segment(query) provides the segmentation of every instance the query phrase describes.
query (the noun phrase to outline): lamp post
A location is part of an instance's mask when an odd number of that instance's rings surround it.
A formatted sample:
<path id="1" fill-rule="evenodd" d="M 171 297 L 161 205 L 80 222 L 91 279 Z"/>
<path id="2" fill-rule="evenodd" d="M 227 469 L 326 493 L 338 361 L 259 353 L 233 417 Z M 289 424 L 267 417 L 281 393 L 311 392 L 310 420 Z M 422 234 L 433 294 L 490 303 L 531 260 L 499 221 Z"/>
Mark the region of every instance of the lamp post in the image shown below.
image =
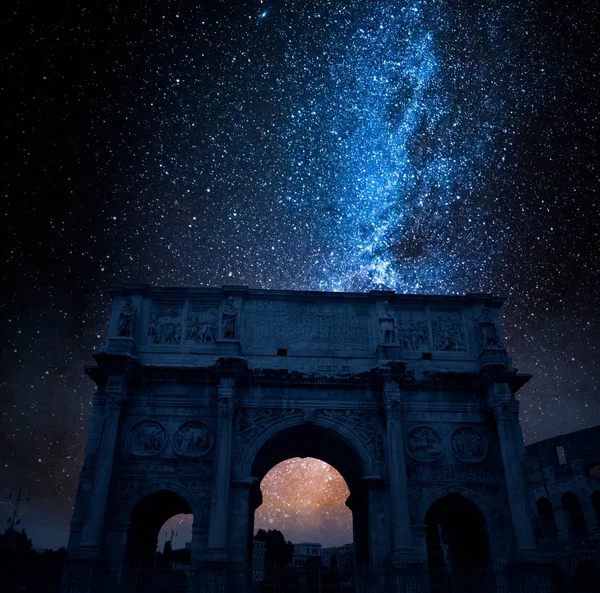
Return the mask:
<path id="1" fill-rule="evenodd" d="M 14 509 L 12 515 L 8 517 L 7 522 L 9 531 L 14 529 L 16 525 L 20 524 L 20 520 L 18 517 L 19 509 L 22 502 L 26 502 L 30 502 L 31 498 L 31 493 L 29 492 L 26 500 L 23 501 L 22 496 L 23 485 L 21 485 L 19 489 L 16 497 L 14 500 Z M 12 501 L 12 491 L 10 491 L 7 499 Z"/>

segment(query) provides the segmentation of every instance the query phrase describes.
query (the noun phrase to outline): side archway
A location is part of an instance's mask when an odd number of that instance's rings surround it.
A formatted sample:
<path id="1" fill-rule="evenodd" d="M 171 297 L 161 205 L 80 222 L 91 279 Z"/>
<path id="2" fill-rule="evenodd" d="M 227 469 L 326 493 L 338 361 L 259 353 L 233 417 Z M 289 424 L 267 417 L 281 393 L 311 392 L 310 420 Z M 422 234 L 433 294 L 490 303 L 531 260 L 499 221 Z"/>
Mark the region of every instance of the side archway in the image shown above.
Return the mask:
<path id="1" fill-rule="evenodd" d="M 586 537 L 587 533 L 585 519 L 579 498 L 574 492 L 565 492 L 561 498 L 561 505 L 568 519 L 569 531 L 571 538 L 577 539 Z"/>
<path id="2" fill-rule="evenodd" d="M 558 530 L 552 503 L 548 498 L 542 497 L 536 501 L 536 507 L 541 526 L 541 536 L 545 539 L 551 539 L 556 537 Z"/>
<path id="3" fill-rule="evenodd" d="M 180 514 L 193 514 L 193 510 L 189 502 L 181 494 L 165 489 L 159 489 L 147 495 L 137 502 L 131 511 L 127 535 L 124 559 L 124 567 L 151 567 L 154 563 L 159 532 L 162 525 L 173 516 Z"/>
<path id="4" fill-rule="evenodd" d="M 491 556 L 486 522 L 483 514 L 476 504 L 460 494 L 448 493 L 431 504 L 425 515 L 427 551 L 431 587 L 464 586 L 474 591 L 484 591 L 491 564 Z"/>
<path id="5" fill-rule="evenodd" d="M 600 530 L 600 490 L 595 490 L 591 496 L 591 500 L 594 511 L 595 512 L 596 520 L 598 527 L 599 532 Z"/>

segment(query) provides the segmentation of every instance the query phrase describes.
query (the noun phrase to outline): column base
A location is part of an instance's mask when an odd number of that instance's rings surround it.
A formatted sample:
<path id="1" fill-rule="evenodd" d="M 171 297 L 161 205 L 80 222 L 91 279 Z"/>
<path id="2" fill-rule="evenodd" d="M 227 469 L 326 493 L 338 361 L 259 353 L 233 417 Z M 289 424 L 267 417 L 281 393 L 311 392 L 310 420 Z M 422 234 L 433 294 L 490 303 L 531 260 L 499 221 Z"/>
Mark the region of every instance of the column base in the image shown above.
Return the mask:
<path id="1" fill-rule="evenodd" d="M 548 564 L 540 561 L 535 561 L 530 558 L 528 561 L 520 561 L 511 563 L 507 567 L 508 585 L 516 591 L 554 591 L 552 579 L 552 574 Z"/>
<path id="2" fill-rule="evenodd" d="M 228 551 L 224 549 L 219 549 L 215 548 L 213 549 L 208 549 L 203 556 L 202 561 L 203 563 L 216 564 L 227 564 L 228 560 Z"/>
<path id="3" fill-rule="evenodd" d="M 420 560 L 415 553 L 414 549 L 410 548 L 394 549 L 391 558 L 391 562 L 393 566 L 420 563 Z"/>
<path id="4" fill-rule="evenodd" d="M 427 565 L 417 561 L 413 550 L 407 551 L 401 551 L 411 553 L 402 554 L 402 560 L 396 560 L 397 550 L 393 553 L 389 586 L 390 593 L 429 593 L 429 578 Z"/>
<path id="5" fill-rule="evenodd" d="M 536 547 L 531 549 L 520 549 L 516 551 L 515 556 L 515 562 L 519 564 L 539 563 L 541 559 L 540 551 Z"/>
<path id="6" fill-rule="evenodd" d="M 227 580 L 228 576 L 227 571 L 228 567 L 227 556 L 227 550 L 212 549 L 207 551 L 202 560 L 200 568 L 194 579 L 193 593 L 221 593 L 228 590 Z"/>
<path id="7" fill-rule="evenodd" d="M 64 564 L 61 588 L 61 593 L 103 593 L 111 589 L 109 581 L 108 583 L 109 573 L 108 568 L 105 561 L 99 558 L 91 559 L 75 558 L 71 559 L 67 558 Z"/>
<path id="8" fill-rule="evenodd" d="M 100 561 L 103 556 L 102 550 L 99 545 L 84 544 L 80 544 L 73 559 L 75 560 L 90 561 Z"/>

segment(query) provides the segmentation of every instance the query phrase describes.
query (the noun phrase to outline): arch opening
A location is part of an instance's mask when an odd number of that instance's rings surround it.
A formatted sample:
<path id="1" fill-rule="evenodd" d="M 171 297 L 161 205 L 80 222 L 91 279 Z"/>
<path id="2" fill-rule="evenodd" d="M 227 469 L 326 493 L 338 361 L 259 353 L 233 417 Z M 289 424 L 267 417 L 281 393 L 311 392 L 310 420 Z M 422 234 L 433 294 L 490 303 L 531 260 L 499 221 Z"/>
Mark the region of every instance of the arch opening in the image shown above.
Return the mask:
<path id="1" fill-rule="evenodd" d="M 123 565 L 124 569 L 121 590 L 124 591 L 135 590 L 157 586 L 166 587 L 187 585 L 188 577 L 183 570 L 174 570 L 172 562 L 173 557 L 165 558 L 163 554 L 157 555 L 157 547 L 161 528 L 173 517 L 184 515 L 192 516 L 192 509 L 189 503 L 179 494 L 166 490 L 158 490 L 147 496 L 137 503 L 131 513 L 127 536 Z"/>
<path id="2" fill-rule="evenodd" d="M 568 519 L 569 529 L 569 533 L 572 538 L 578 539 L 586 536 L 587 533 L 585 519 L 578 496 L 572 492 L 566 492 L 561 498 L 561 503 L 564 511 Z"/>
<path id="3" fill-rule="evenodd" d="M 334 483 L 328 494 L 332 494 L 339 500 L 326 503 L 336 507 L 336 513 L 340 515 L 340 506 L 344 505 L 349 508 L 351 528 L 347 530 L 350 542 L 344 542 L 337 556 L 343 555 L 346 563 L 365 565 L 369 562 L 368 509 L 368 497 L 362 493 L 361 479 L 365 476 L 365 468 L 360 455 L 354 446 L 346 438 L 330 428 L 307 423 L 303 425 L 284 428 L 262 444 L 252 463 L 251 474 L 256 480 L 257 493 L 254 497 L 249 523 L 252 539 L 255 529 L 255 512 L 263 501 L 263 494 L 258 485 L 265 490 L 265 500 L 269 495 L 269 475 L 272 470 L 281 472 L 276 481 L 281 482 L 287 470 L 301 469 L 302 464 L 308 465 L 313 464 L 313 478 L 321 481 L 328 478 Z M 321 562 L 325 565 L 330 562 L 328 551 L 321 552 L 325 546 L 307 546 L 321 560 L 310 560 L 309 565 Z M 313 481 L 305 485 L 312 490 L 312 498 L 325 496 L 328 488 Z M 273 528 L 273 524 L 264 524 L 264 515 L 261 510 L 256 516 L 260 518 L 259 527 Z M 278 500 L 280 511 L 284 511 L 288 501 Z M 297 545 L 310 543 L 321 544 L 314 537 L 312 542 L 294 541 Z M 336 557 L 333 564 L 340 566 L 340 559 Z M 298 484 L 298 478 L 292 478 L 291 482 Z M 322 504 L 324 500 L 317 500 L 315 504 Z M 284 532 L 284 537 L 289 540 L 289 534 Z M 292 566 L 297 558 L 292 558 Z"/>
<path id="4" fill-rule="evenodd" d="M 542 497 L 536 501 L 536 506 L 541 525 L 541 537 L 548 539 L 554 538 L 557 534 L 558 530 L 556 522 L 554 510 L 551 501 L 547 498 Z"/>
<path id="5" fill-rule="evenodd" d="M 350 494 L 346 483 L 337 470 L 328 464 L 315 458 L 292 458 L 284 461 L 273 467 L 262 480 L 260 487 L 263 494 L 263 504 L 255 510 L 255 528 L 280 530 L 287 539 L 295 543 L 304 542 L 318 542 L 324 547 L 332 547 L 346 544 L 352 541 L 352 523 L 351 510 L 344 504 Z"/>
<path id="6" fill-rule="evenodd" d="M 155 565 L 156 554 L 159 536 L 159 532 L 164 524 L 173 517 L 179 515 L 192 515 L 191 505 L 180 495 L 166 490 L 159 490 L 143 498 L 132 510 L 128 529 L 125 556 L 125 565 L 129 567 L 150 567 Z"/>
<path id="7" fill-rule="evenodd" d="M 484 517 L 477 505 L 459 494 L 449 494 L 435 501 L 427 511 L 425 520 L 427 528 L 426 536 L 430 583 L 432 588 L 447 587 L 467 587 L 469 591 L 485 591 L 491 559 L 487 530 Z"/>
<path id="8" fill-rule="evenodd" d="M 596 462 L 588 465 L 586 469 L 586 474 L 589 480 L 593 481 L 596 480 L 600 480 L 600 463 Z"/>
<path id="9" fill-rule="evenodd" d="M 191 547 L 193 514 L 177 514 L 166 521 L 159 530 L 157 550 L 157 564 L 161 564 L 168 565 L 172 564 L 181 565 L 191 565 Z"/>
<path id="10" fill-rule="evenodd" d="M 591 500 L 593 508 L 595 512 L 597 522 L 600 528 L 600 490 L 596 490 L 592 493 L 591 498 Z"/>

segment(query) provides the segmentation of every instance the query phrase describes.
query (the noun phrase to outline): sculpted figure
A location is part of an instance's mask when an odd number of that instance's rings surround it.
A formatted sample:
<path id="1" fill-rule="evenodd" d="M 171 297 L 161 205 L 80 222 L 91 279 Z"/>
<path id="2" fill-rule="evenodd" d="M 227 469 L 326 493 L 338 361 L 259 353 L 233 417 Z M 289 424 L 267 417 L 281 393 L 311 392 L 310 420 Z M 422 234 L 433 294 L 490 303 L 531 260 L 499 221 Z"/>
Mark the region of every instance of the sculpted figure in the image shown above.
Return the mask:
<path id="1" fill-rule="evenodd" d="M 121 309 L 119 317 L 118 326 L 118 336 L 123 337 L 131 337 L 132 326 L 135 313 L 135 310 L 133 306 L 131 297 L 127 297 L 125 305 Z"/>
<path id="2" fill-rule="evenodd" d="M 148 333 L 151 343 L 155 344 L 159 343 L 159 329 L 158 316 L 156 312 L 154 312 L 151 320 Z"/>
<path id="3" fill-rule="evenodd" d="M 229 296 L 227 303 L 222 312 L 222 335 L 224 339 L 234 339 L 236 336 L 236 316 L 237 312 L 233 304 L 233 298 Z"/>
<path id="4" fill-rule="evenodd" d="M 215 338 L 213 328 L 217 323 L 215 314 L 212 311 L 209 316 L 207 316 L 201 321 L 198 338 L 201 343 L 215 343 Z"/>
<path id="5" fill-rule="evenodd" d="M 389 302 L 386 301 L 383 308 L 380 313 L 379 318 L 379 341 L 383 344 L 389 344 L 394 342 L 396 320 L 394 311 Z"/>
<path id="6" fill-rule="evenodd" d="M 484 307 L 482 314 L 479 318 L 479 323 L 482 345 L 483 348 L 490 347 L 496 347 L 500 345 L 500 340 L 498 331 L 495 323 L 489 316 L 489 309 Z"/>

